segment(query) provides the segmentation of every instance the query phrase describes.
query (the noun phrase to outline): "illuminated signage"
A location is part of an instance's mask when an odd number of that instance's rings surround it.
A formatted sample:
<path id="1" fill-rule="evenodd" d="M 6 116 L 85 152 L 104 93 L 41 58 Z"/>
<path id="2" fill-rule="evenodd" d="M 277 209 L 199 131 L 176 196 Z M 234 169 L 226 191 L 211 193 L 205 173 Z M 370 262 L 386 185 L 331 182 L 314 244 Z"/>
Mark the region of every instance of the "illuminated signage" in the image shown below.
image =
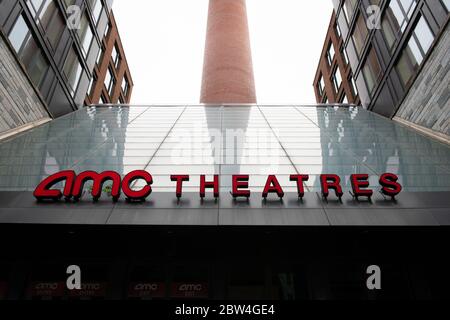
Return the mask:
<path id="1" fill-rule="evenodd" d="M 112 171 L 106 171 L 102 173 L 87 171 L 77 174 L 70 170 L 57 173 L 43 180 L 34 191 L 34 196 L 40 201 L 51 200 L 56 201 L 62 199 L 79 201 L 83 193 L 85 184 L 89 181 L 93 182 L 91 193 L 94 201 L 98 201 L 102 194 L 105 182 L 111 182 L 111 195 L 114 202 L 118 201 L 123 193 L 128 201 L 144 201 L 152 194 L 153 177 L 149 172 L 141 170 L 131 172 L 122 179 L 119 173 Z M 327 200 L 332 192 L 340 201 L 344 194 L 341 184 L 341 178 L 334 174 L 323 174 L 319 176 L 323 198 Z M 352 194 L 358 201 L 362 196 L 370 200 L 374 192 L 369 187 L 369 174 L 354 174 L 350 177 L 352 189 Z M 398 176 L 391 173 L 384 173 L 379 179 L 382 194 L 393 199 L 402 191 L 402 187 L 398 181 Z M 217 200 L 220 195 L 220 176 L 216 175 L 208 181 L 205 174 L 200 176 L 199 197 L 204 200 L 208 191 Z M 250 198 L 252 193 L 249 189 L 249 175 L 233 175 L 232 180 L 232 186 L 231 195 L 235 198 Z M 282 200 L 285 195 L 283 188 L 279 182 L 276 175 L 269 175 L 261 195 L 263 199 L 267 199 L 272 194 Z M 304 183 L 309 180 L 309 175 L 291 175 L 289 180 L 296 184 L 299 198 L 303 198 L 305 194 Z M 190 175 L 172 175 L 171 179 L 176 187 L 176 196 L 179 200 L 183 195 L 183 183 L 190 180 Z M 146 183 L 138 190 L 131 188 L 137 180 L 142 180 Z M 64 190 L 51 189 L 56 185 L 65 181 Z"/>

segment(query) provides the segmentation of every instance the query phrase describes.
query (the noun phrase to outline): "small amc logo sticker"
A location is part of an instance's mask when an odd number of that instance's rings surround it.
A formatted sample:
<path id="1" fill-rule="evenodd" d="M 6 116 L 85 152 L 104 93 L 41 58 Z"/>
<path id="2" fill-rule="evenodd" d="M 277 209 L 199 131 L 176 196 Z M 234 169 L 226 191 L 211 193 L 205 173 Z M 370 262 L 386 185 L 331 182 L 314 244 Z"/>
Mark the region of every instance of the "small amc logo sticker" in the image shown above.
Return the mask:
<path id="1" fill-rule="evenodd" d="M 208 285 L 205 283 L 174 283 L 172 287 L 172 296 L 176 298 L 207 298 L 208 296 Z"/>

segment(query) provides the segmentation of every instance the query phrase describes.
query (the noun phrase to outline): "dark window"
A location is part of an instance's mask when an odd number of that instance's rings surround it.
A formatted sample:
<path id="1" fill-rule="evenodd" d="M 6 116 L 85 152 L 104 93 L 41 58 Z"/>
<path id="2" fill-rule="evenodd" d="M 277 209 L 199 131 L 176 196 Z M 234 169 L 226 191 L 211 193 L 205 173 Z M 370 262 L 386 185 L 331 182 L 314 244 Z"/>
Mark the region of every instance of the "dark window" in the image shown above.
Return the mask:
<path id="1" fill-rule="evenodd" d="M 102 8 L 102 4 L 100 0 L 89 0 L 89 3 L 91 7 L 93 19 L 96 24 L 98 23 L 101 14 Z"/>
<path id="2" fill-rule="evenodd" d="M 103 104 L 107 104 L 108 102 L 105 96 L 102 94 L 100 98 L 100 103 Z"/>
<path id="3" fill-rule="evenodd" d="M 338 92 L 340 88 L 342 83 L 342 79 L 340 71 L 338 67 L 334 70 L 334 71 L 332 75 L 332 80 L 336 94 Z"/>
<path id="4" fill-rule="evenodd" d="M 361 56 L 362 51 L 364 47 L 365 43 L 368 33 L 367 26 L 364 18 L 362 14 L 360 14 L 357 19 L 357 21 L 354 29 L 352 34 L 352 38 L 355 45 L 358 56 Z"/>
<path id="5" fill-rule="evenodd" d="M 355 98 L 356 97 L 358 96 L 358 92 L 356 84 L 354 79 L 352 75 L 350 75 L 349 82 L 350 82 L 350 86 L 352 90 L 352 92 Z"/>
<path id="6" fill-rule="evenodd" d="M 334 46 L 332 42 L 330 42 L 327 52 L 327 60 L 330 67 L 332 65 L 335 54 Z"/>
<path id="7" fill-rule="evenodd" d="M 82 67 L 78 56 L 74 48 L 75 47 L 71 47 L 67 57 L 63 68 L 65 76 L 66 76 L 72 96 L 74 96 L 80 80 L 81 76 L 84 72 Z"/>
<path id="8" fill-rule="evenodd" d="M 372 48 L 369 52 L 365 62 L 362 70 L 368 91 L 371 97 L 377 85 L 381 75 L 381 67 L 377 58 L 374 48 Z"/>
<path id="9" fill-rule="evenodd" d="M 128 80 L 126 76 L 124 76 L 121 87 L 122 89 L 122 91 L 125 97 L 128 95 L 129 85 L 129 84 Z"/>
<path id="10" fill-rule="evenodd" d="M 114 45 L 112 53 L 112 59 L 114 64 L 116 68 L 117 69 L 118 69 L 120 62 L 121 57 L 119 51 L 117 47 L 117 45 Z"/>
<path id="11" fill-rule="evenodd" d="M 44 55 L 41 49 L 38 45 L 23 16 L 20 15 L 10 32 L 8 37 L 20 60 L 24 66 L 34 84 L 38 87 L 40 86 L 49 68 L 49 64 Z"/>
<path id="12" fill-rule="evenodd" d="M 92 42 L 94 37 L 92 29 L 87 14 L 83 14 L 81 18 L 80 24 L 80 28 L 78 30 L 78 35 L 80 39 L 83 49 L 84 55 L 86 56 L 89 51 Z"/>
<path id="13" fill-rule="evenodd" d="M 407 45 L 404 49 L 396 65 L 396 69 L 404 86 L 407 87 L 411 84 L 411 81 L 420 67 L 434 40 L 434 34 L 423 16 L 421 17 L 408 41 Z"/>
<path id="14" fill-rule="evenodd" d="M 405 30 L 408 23 L 417 4 L 416 0 L 392 0 L 388 8 L 387 9 L 382 21 L 382 31 L 389 49 L 391 51 L 394 49 L 397 42 Z"/>
<path id="15" fill-rule="evenodd" d="M 88 97 L 91 97 L 92 96 L 94 87 L 94 83 L 96 82 L 96 76 L 94 75 L 91 79 L 89 85 L 87 93 Z"/>
<path id="16" fill-rule="evenodd" d="M 111 28 L 110 24 L 108 23 L 105 30 L 104 34 L 104 38 L 107 38 L 110 30 Z"/>
<path id="17" fill-rule="evenodd" d="M 357 6 L 358 0 L 345 0 L 344 3 L 343 7 L 347 21 L 350 25 L 350 23 L 355 12 L 357 8 Z"/>
<path id="18" fill-rule="evenodd" d="M 342 38 L 342 34 L 340 28 L 338 24 L 335 25 L 336 34 L 339 39 Z"/>
<path id="19" fill-rule="evenodd" d="M 324 91 L 324 86 L 325 88 L 323 76 L 321 75 L 317 84 L 317 88 L 319 93 L 319 95 L 323 95 Z"/>
<path id="20" fill-rule="evenodd" d="M 48 39 L 52 47 L 55 49 L 66 26 L 63 17 L 56 4 L 54 0 L 28 0 L 27 4 L 29 8 L 37 22 L 43 29 L 45 31 L 45 35 Z"/>
<path id="21" fill-rule="evenodd" d="M 349 59 L 346 51 L 344 47 L 342 47 L 341 50 L 341 54 L 343 58 L 345 64 L 348 65 L 349 63 Z"/>
<path id="22" fill-rule="evenodd" d="M 102 46 L 99 51 L 96 61 L 97 66 L 100 66 L 101 63 L 104 55 L 104 47 Z"/>
<path id="23" fill-rule="evenodd" d="M 112 67 L 109 67 L 105 78 L 105 82 L 104 83 L 110 96 L 112 95 L 116 81 L 114 74 L 114 73 L 111 68 Z"/>

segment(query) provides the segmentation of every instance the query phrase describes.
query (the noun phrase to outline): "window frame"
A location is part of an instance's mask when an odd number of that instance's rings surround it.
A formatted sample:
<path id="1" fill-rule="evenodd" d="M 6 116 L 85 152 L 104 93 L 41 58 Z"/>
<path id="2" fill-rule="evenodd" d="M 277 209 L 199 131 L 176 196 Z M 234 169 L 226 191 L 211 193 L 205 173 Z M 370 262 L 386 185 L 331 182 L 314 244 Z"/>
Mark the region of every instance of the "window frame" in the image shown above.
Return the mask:
<path id="1" fill-rule="evenodd" d="M 413 27 L 405 41 L 405 43 L 400 52 L 396 60 L 393 68 L 397 74 L 404 89 L 407 90 L 413 84 L 415 79 L 420 71 L 430 53 L 434 43 L 436 40 L 436 34 L 434 33 L 427 20 L 421 13 L 416 19 Z M 418 62 L 417 66 L 417 70 L 412 71 L 410 77 L 406 82 L 404 82 L 398 67 L 400 62 L 405 55 L 406 51 L 409 47 L 413 39 L 421 56 L 421 60 L 415 62 Z M 416 33 L 416 27 L 423 21 L 427 27 L 433 38 L 425 52 L 421 42 Z"/>
<path id="2" fill-rule="evenodd" d="M 355 48 L 356 53 L 359 59 L 363 56 L 365 45 L 366 47 L 367 40 L 369 36 L 369 31 L 366 24 L 364 16 L 361 12 L 355 17 L 356 21 L 354 26 L 350 34 L 350 37 L 352 41 Z M 363 36 L 361 39 L 361 46 L 358 50 L 357 41 L 355 41 L 355 34 L 358 33 L 358 39 L 359 41 L 359 36 Z M 363 25 L 364 30 L 360 30 L 360 27 Z M 359 21 L 362 21 L 362 24 L 359 23 Z M 363 35 L 365 33 L 364 37 Z"/>
<path id="3" fill-rule="evenodd" d="M 6 37 L 11 44 L 21 65 L 26 72 L 27 75 L 33 84 L 38 88 L 40 88 L 49 71 L 51 67 L 49 60 L 47 58 L 43 49 L 30 25 L 30 22 L 23 11 L 17 17 L 12 26 Z M 34 54 L 39 54 L 44 62 L 46 63 L 46 67 L 45 71 L 41 74 L 39 79 L 35 79 L 30 71 L 30 62 L 31 60 L 35 61 L 35 59 L 30 59 L 30 61 L 25 60 L 25 50 L 26 46 L 31 43 L 34 43 L 34 45 L 37 49 Z M 19 49 L 12 42 L 10 37 L 20 19 L 22 19 L 27 31 L 23 39 L 21 41 Z"/>
<path id="4" fill-rule="evenodd" d="M 365 84 L 370 97 L 373 98 L 374 94 L 376 90 L 377 86 L 379 86 L 380 80 L 382 78 L 383 72 L 380 61 L 376 52 L 374 46 L 370 47 L 361 68 L 361 73 L 362 73 Z M 371 53 L 373 53 L 376 61 L 379 68 L 379 73 L 376 75 L 371 64 L 367 64 L 371 57 Z M 370 89 L 368 83 L 367 77 L 365 71 L 366 66 L 368 66 L 374 80 L 374 83 L 373 88 Z"/>
<path id="5" fill-rule="evenodd" d="M 124 96 L 126 97 L 128 96 L 129 88 L 129 83 L 128 78 L 125 74 L 122 80 L 121 89 Z M 125 89 L 123 85 L 123 84 L 125 84 Z"/>
<path id="6" fill-rule="evenodd" d="M 404 8 L 401 0 L 391 0 L 384 13 L 381 22 L 381 28 L 380 30 L 384 41 L 391 55 L 392 55 L 400 42 L 408 25 L 409 25 L 414 12 L 418 7 L 418 0 L 412 0 L 411 4 L 408 8 Z M 403 21 L 399 22 L 394 10 L 392 8 L 393 3 L 396 3 L 402 15 Z M 386 26 L 390 28 L 390 31 L 394 40 L 390 45 L 388 38 L 386 34 L 385 21 L 387 22 Z M 394 28 L 392 19 L 396 19 L 400 27 L 397 30 Z M 388 15 L 390 9 L 393 13 L 393 15 Z"/>
<path id="7" fill-rule="evenodd" d="M 322 73 L 321 73 L 316 85 L 318 90 L 319 95 L 322 96 L 323 96 L 325 88 L 324 82 L 324 78 Z"/>
<path id="8" fill-rule="evenodd" d="M 112 95 L 114 91 L 115 86 L 117 82 L 113 69 L 111 66 L 108 66 L 108 68 L 104 83 L 104 85 L 110 97 L 112 97 Z M 108 76 L 110 77 L 109 82 L 107 85 L 106 81 Z"/>
<path id="9" fill-rule="evenodd" d="M 68 52 L 64 62 L 62 72 L 66 78 L 67 84 L 71 92 L 71 97 L 75 97 L 76 94 L 80 84 L 82 76 L 86 72 L 82 63 L 82 59 L 79 54 L 75 46 L 73 45 L 72 45 Z M 80 72 L 78 77 L 77 75 L 77 78 L 76 85 L 73 87 L 70 80 L 71 75 L 66 74 L 66 64 L 68 61 L 69 57 L 71 53 L 74 53 L 75 58 L 78 60 L 78 63 L 80 67 Z M 71 69 L 70 71 L 72 72 L 75 70 Z"/>
<path id="10" fill-rule="evenodd" d="M 32 0 L 26 0 L 26 5 L 29 10 L 30 11 L 37 26 L 41 31 L 43 36 L 50 46 L 50 48 L 54 51 L 56 50 L 59 43 L 66 28 L 66 20 L 63 14 L 60 9 L 58 2 L 55 0 L 42 0 L 39 8 L 36 8 Z M 47 9 L 53 4 L 54 11 L 49 19 L 46 23 L 42 20 L 44 11 L 42 10 Z M 51 37 L 51 30 L 55 30 L 58 29 L 59 31 L 55 38 Z M 57 19 L 59 19 L 61 23 L 58 25 L 62 28 L 56 28 Z"/>
<path id="11" fill-rule="evenodd" d="M 331 74 L 331 78 L 336 95 L 337 94 L 342 86 L 343 79 L 342 76 L 339 66 L 336 66 L 336 68 L 334 68 L 332 73 Z M 338 82 L 337 75 L 339 76 L 340 81 L 339 85 Z"/>
<path id="12" fill-rule="evenodd" d="M 331 67 L 333 64 L 334 59 L 336 54 L 336 50 L 335 50 L 333 42 L 330 40 L 327 50 L 326 55 L 327 61 L 329 66 Z M 331 51 L 334 54 L 332 55 L 331 56 Z"/>

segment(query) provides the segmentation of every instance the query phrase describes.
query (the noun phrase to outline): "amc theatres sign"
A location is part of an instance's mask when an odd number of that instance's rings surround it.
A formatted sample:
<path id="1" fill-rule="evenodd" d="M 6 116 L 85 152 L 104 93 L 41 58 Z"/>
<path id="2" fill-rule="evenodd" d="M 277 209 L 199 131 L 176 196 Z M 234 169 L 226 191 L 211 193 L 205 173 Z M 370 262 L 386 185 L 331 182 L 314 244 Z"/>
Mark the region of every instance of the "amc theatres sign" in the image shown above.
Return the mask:
<path id="1" fill-rule="evenodd" d="M 111 182 L 111 195 L 114 202 L 118 201 L 123 193 L 127 201 L 144 201 L 152 194 L 153 177 L 148 171 L 138 170 L 129 173 L 123 179 L 119 173 L 112 171 L 107 171 L 100 173 L 89 171 L 83 172 L 78 175 L 73 171 L 62 171 L 47 178 L 38 185 L 34 192 L 36 199 L 40 201 L 52 200 L 56 201 L 63 198 L 67 201 L 72 200 L 76 202 L 81 199 L 85 184 L 90 180 L 93 184 L 91 194 L 94 201 L 99 201 L 103 191 L 103 185 L 107 182 Z M 341 184 L 341 178 L 334 174 L 324 174 L 320 176 L 321 194 L 326 200 L 333 192 L 340 200 L 344 194 Z M 369 186 L 369 175 L 365 174 L 351 174 L 352 195 L 358 200 L 361 196 L 370 200 L 374 192 Z M 391 173 L 386 173 L 380 176 L 379 181 L 381 188 L 381 193 L 393 199 L 402 191 L 402 187 L 398 182 L 398 177 Z M 233 175 L 232 180 L 232 187 L 231 194 L 235 199 L 252 197 L 249 188 L 250 175 Z M 206 175 L 200 176 L 199 197 L 204 200 L 208 192 L 217 200 L 220 193 L 219 175 L 215 175 L 211 180 L 207 182 Z M 263 199 L 267 199 L 270 194 L 282 199 L 285 194 L 281 185 L 275 175 L 269 175 L 261 195 Z M 303 198 L 305 194 L 304 183 L 309 180 L 309 175 L 297 175 L 290 175 L 290 180 L 297 188 L 299 198 Z M 183 183 L 190 180 L 190 175 L 172 175 L 171 179 L 176 187 L 176 196 L 179 200 L 183 195 Z M 133 184 L 139 180 L 145 181 L 145 186 L 138 190 L 132 188 Z M 65 182 L 64 190 L 51 189 L 60 182 Z"/>

